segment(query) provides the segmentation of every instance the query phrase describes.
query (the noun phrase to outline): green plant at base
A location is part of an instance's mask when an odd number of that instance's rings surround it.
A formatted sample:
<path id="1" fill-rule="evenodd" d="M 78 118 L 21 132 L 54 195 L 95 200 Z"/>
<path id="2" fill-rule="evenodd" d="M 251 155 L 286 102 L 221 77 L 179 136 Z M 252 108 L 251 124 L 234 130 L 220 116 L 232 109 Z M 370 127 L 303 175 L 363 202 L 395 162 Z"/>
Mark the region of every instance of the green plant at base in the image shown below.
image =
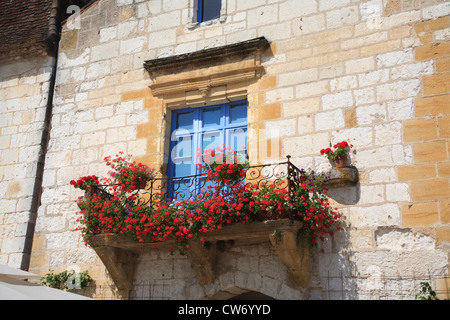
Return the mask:
<path id="1" fill-rule="evenodd" d="M 431 285 L 427 282 L 421 282 L 421 290 L 419 294 L 415 296 L 415 299 L 418 300 L 439 300 L 437 297 L 436 292 L 433 290 L 432 289 Z"/>
<path id="2" fill-rule="evenodd" d="M 87 270 L 77 274 L 72 270 L 70 271 L 63 271 L 59 273 L 55 273 L 51 272 L 47 273 L 44 277 L 41 277 L 41 284 L 49 287 L 67 291 L 74 289 L 82 289 L 86 287 L 92 279 L 89 275 Z"/>
<path id="3" fill-rule="evenodd" d="M 278 244 L 281 239 L 282 235 L 282 232 L 276 229 L 275 229 L 272 234 L 275 244 Z"/>

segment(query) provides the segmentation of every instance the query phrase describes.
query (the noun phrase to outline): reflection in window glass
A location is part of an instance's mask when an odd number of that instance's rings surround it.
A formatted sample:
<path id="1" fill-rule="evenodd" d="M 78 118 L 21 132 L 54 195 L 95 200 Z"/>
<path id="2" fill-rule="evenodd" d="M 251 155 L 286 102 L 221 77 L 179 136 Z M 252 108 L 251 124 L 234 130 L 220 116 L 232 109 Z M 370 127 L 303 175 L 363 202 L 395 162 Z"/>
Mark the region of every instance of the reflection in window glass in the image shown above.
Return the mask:
<path id="1" fill-rule="evenodd" d="M 198 22 L 203 22 L 208 21 L 219 18 L 220 16 L 220 12 L 222 4 L 221 5 L 221 0 L 198 0 L 198 13 L 197 18 Z"/>

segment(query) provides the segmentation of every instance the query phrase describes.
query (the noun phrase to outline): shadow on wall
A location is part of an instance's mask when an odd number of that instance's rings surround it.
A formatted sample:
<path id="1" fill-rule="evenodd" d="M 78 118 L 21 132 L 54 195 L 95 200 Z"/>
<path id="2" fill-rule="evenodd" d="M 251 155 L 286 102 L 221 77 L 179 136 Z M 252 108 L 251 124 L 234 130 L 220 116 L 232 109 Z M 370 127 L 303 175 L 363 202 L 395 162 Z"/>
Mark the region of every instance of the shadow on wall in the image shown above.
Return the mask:
<path id="1" fill-rule="evenodd" d="M 328 193 L 329 197 L 340 204 L 347 205 L 352 205 L 357 204 L 360 200 L 361 196 L 361 192 L 360 183 L 358 182 L 353 186 L 342 187 L 336 188 L 329 188 Z"/>

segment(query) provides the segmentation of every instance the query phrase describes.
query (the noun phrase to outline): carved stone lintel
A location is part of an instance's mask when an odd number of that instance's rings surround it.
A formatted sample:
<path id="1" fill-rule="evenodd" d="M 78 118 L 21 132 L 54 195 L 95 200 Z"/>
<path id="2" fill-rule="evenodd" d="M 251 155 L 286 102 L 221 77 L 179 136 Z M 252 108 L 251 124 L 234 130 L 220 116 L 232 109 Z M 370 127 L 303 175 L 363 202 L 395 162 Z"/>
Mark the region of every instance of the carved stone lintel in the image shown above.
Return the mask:
<path id="1" fill-rule="evenodd" d="M 184 105 L 194 106 L 202 104 L 208 99 L 213 99 L 209 102 L 221 103 L 236 98 L 236 86 L 243 83 L 245 88 L 241 96 L 246 98 L 246 91 L 249 83 L 258 79 L 262 76 L 264 68 L 261 64 L 261 55 L 269 48 L 270 44 L 264 37 L 216 48 L 206 49 L 186 54 L 146 61 L 144 66 L 149 73 L 152 80 L 150 87 L 153 96 L 163 98 L 167 107 L 176 107 Z"/>

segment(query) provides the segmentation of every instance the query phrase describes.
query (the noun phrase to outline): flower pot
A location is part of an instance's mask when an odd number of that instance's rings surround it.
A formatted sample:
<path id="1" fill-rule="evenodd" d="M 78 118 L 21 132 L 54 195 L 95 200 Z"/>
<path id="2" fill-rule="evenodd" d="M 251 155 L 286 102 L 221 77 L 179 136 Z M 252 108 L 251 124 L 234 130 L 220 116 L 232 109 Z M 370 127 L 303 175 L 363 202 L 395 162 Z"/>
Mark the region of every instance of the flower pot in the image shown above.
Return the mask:
<path id="1" fill-rule="evenodd" d="M 260 211 L 255 215 L 254 219 L 257 221 L 276 220 L 278 219 L 289 218 L 289 213 L 284 210 L 280 211 L 279 210 L 269 209 L 271 210 L 266 210 Z"/>
<path id="2" fill-rule="evenodd" d="M 336 169 L 337 168 L 343 168 L 347 167 L 348 157 L 344 156 L 339 156 L 341 157 L 336 157 L 334 160 Z"/>
<path id="3" fill-rule="evenodd" d="M 135 185 L 135 189 L 145 189 L 146 187 L 147 181 L 145 180 L 141 180 L 143 181 L 137 181 Z"/>
<path id="4" fill-rule="evenodd" d="M 95 187 L 94 189 L 91 185 L 89 185 L 85 187 L 85 196 L 89 197 L 92 196 L 95 191 Z"/>
<path id="5" fill-rule="evenodd" d="M 269 220 L 273 219 L 273 213 L 272 211 L 268 211 L 264 210 L 259 212 L 255 215 L 255 220 L 258 221 L 262 221 Z"/>

